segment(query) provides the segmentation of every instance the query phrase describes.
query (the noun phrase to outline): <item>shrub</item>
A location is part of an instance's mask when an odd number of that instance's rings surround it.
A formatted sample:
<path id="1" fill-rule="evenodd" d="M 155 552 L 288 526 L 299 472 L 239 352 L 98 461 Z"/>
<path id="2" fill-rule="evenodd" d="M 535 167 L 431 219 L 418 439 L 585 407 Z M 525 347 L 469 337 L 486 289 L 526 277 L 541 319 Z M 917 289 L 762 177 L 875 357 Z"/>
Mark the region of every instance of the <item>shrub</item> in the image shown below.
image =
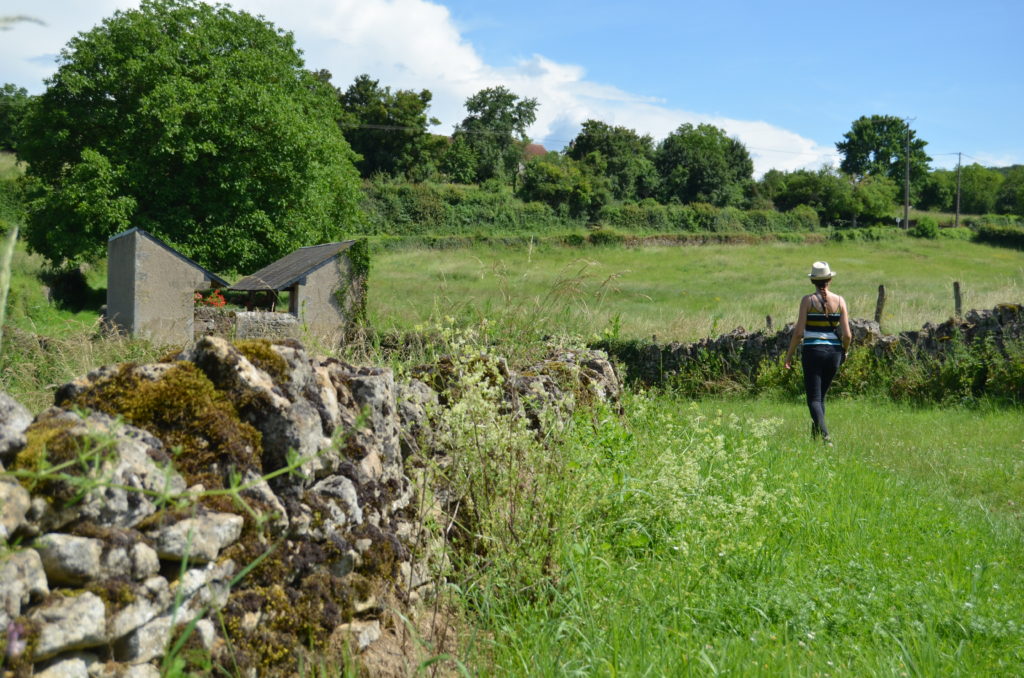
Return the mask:
<path id="1" fill-rule="evenodd" d="M 913 237 L 933 239 L 938 238 L 939 232 L 938 223 L 933 217 L 927 216 L 920 216 L 913 228 L 909 232 Z"/>
<path id="2" fill-rule="evenodd" d="M 591 232 L 587 238 L 591 245 L 617 245 L 622 243 L 625 239 L 623 234 L 608 228 L 600 228 Z"/>
<path id="3" fill-rule="evenodd" d="M 939 237 L 941 238 L 953 240 L 970 241 L 975 236 L 974 231 L 966 227 L 961 226 L 959 227 L 953 227 L 943 228 L 939 230 Z"/>
<path id="4" fill-rule="evenodd" d="M 975 240 L 985 243 L 1018 249 L 1024 249 L 1024 228 L 1008 225 L 982 225 L 978 229 L 975 235 Z"/>
<path id="5" fill-rule="evenodd" d="M 794 230 L 814 230 L 820 228 L 820 220 L 817 211 L 805 204 L 800 204 L 785 213 L 795 221 Z"/>

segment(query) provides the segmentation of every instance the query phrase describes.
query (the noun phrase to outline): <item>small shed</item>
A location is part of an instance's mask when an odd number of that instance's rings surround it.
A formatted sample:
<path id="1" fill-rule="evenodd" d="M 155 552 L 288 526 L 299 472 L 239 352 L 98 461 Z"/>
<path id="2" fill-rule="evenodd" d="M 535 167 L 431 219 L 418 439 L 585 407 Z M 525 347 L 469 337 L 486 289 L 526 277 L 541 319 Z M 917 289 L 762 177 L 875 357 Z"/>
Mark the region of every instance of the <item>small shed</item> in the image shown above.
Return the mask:
<path id="1" fill-rule="evenodd" d="M 214 287 L 228 287 L 228 282 L 190 259 L 141 228 L 133 228 L 110 238 L 108 242 L 107 307 L 106 319 L 126 333 L 164 344 L 183 344 L 193 341 L 194 292 Z"/>
<path id="2" fill-rule="evenodd" d="M 352 281 L 352 266 L 345 252 L 355 243 L 350 240 L 300 248 L 232 285 L 230 290 L 250 292 L 250 299 L 258 292 L 271 292 L 276 297 L 281 292 L 288 291 L 288 312 L 298 318 L 313 335 L 324 336 L 336 334 L 342 330 L 356 296 L 362 293 L 357 281 Z"/>

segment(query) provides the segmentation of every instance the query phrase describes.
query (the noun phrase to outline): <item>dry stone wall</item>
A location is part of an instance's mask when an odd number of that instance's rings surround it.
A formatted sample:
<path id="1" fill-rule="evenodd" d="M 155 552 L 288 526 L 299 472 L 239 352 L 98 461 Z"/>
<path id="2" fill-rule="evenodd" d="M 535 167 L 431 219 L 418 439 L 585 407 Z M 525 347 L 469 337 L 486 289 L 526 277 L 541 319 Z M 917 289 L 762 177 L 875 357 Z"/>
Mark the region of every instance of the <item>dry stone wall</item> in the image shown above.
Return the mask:
<path id="1" fill-rule="evenodd" d="M 784 329 L 773 333 L 764 330 L 749 332 L 742 327 L 714 338 L 706 338 L 694 343 L 614 342 L 600 342 L 593 345 L 615 358 L 625 367 L 627 379 L 648 384 L 658 384 L 684 370 L 691 363 L 706 363 L 711 357 L 720 364 L 719 376 L 752 377 L 765 360 L 777 361 L 785 354 L 795 325 L 789 323 Z M 1002 304 L 991 310 L 970 311 L 961 319 L 952 318 L 940 324 L 926 324 L 921 330 L 883 336 L 877 322 L 852 318 L 853 346 L 858 350 L 870 350 L 882 358 L 923 352 L 938 356 L 951 345 L 951 338 L 957 336 L 970 343 L 990 337 L 1000 347 L 1005 339 L 1024 339 L 1024 306 L 1017 304 Z"/>
<path id="2" fill-rule="evenodd" d="M 294 675 L 306 651 L 321 657 L 366 649 L 396 626 L 394 610 L 408 614 L 435 584 L 426 562 L 437 535 L 427 534 L 413 500 L 418 491 L 405 467 L 409 455 L 457 454 L 438 445 L 448 393 L 440 383 L 452 376 L 439 367 L 418 370 L 427 380 L 396 381 L 390 368 L 353 366 L 334 359 L 313 359 L 295 342 L 240 341 L 205 336 L 189 349 L 155 364 L 102 367 L 58 389 L 54 406 L 34 417 L 8 396 L 0 392 L 0 667 L 14 676 L 157 676 L 171 646 L 202 652 L 248 676 Z M 570 409 L 580 402 L 619 399 L 618 378 L 599 352 L 562 352 L 527 370 L 505 372 L 507 410 L 526 416 L 542 405 Z"/>

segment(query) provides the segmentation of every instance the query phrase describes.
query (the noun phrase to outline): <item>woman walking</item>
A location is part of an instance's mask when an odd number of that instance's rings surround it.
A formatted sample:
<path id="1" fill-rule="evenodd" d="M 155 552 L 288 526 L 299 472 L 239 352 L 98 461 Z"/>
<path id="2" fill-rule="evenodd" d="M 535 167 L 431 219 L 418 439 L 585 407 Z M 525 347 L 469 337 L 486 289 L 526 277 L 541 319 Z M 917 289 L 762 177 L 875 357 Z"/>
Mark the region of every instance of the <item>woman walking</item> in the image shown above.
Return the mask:
<path id="1" fill-rule="evenodd" d="M 785 369 L 792 369 L 792 358 L 802 339 L 802 363 L 807 402 L 812 420 L 812 437 L 821 436 L 826 443 L 832 443 L 825 419 L 825 396 L 841 363 L 845 360 L 852 339 L 846 303 L 843 297 L 830 291 L 829 286 L 835 274 L 826 262 L 814 262 L 808 277 L 817 289 L 815 293 L 804 296 L 800 303 L 797 322 L 785 358 Z"/>

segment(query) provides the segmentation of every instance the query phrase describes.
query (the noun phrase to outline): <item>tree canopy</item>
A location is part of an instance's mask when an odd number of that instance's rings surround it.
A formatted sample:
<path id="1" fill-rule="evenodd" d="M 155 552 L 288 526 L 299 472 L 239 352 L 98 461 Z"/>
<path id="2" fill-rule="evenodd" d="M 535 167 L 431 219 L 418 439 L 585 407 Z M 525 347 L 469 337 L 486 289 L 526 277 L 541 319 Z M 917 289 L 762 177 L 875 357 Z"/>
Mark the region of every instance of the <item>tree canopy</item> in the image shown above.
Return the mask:
<path id="1" fill-rule="evenodd" d="M 27 90 L 10 83 L 6 83 L 0 89 L 0 151 L 15 151 L 16 130 L 30 100 Z"/>
<path id="2" fill-rule="evenodd" d="M 839 167 L 843 172 L 860 177 L 869 175 L 888 177 L 900 185 L 904 183 L 908 133 L 910 152 L 910 181 L 915 190 L 921 187 L 926 179 L 931 159 L 924 150 L 927 142 L 917 137 L 915 131 L 901 118 L 889 115 L 861 116 L 852 123 L 851 130 L 845 133 L 842 141 L 836 143 L 836 149 L 844 157 Z"/>
<path id="3" fill-rule="evenodd" d="M 270 262 L 293 248 L 338 237 L 356 218 L 359 188 L 353 153 L 335 123 L 341 112 L 333 89 L 305 69 L 291 35 L 252 15 L 191 0 L 144 0 L 138 10 L 119 11 L 96 27 L 73 38 L 61 52 L 58 70 L 28 109 L 17 151 L 28 164 L 35 197 L 29 204 L 28 242 L 31 248 L 58 263 L 101 256 L 110 234 L 137 225 L 161 236 L 204 265 L 223 272 L 250 269 Z"/>
<path id="4" fill-rule="evenodd" d="M 395 91 L 364 74 L 357 77 L 344 93 L 339 94 L 344 114 L 338 122 L 353 150 L 363 157 L 356 164 L 364 178 L 379 172 L 421 180 L 431 175 L 440 150 L 437 138 L 428 131 L 428 126 L 440 124 L 436 118 L 429 117 L 427 113 L 433 94 L 427 89 L 416 92 L 409 90 Z"/>
<path id="5" fill-rule="evenodd" d="M 1024 217 L 1024 165 L 1015 165 L 1005 170 L 1005 179 L 998 192 L 996 210 L 1002 213 L 1012 213 Z"/>
<path id="6" fill-rule="evenodd" d="M 789 211 L 803 204 L 814 209 L 823 223 L 846 221 L 855 224 L 859 221 L 870 223 L 887 221 L 890 216 L 898 190 L 897 184 L 888 178 L 867 176 L 860 179 L 828 168 L 817 170 L 797 170 L 787 174 L 769 172 L 761 179 L 765 186 L 760 189 L 769 194 L 778 210 Z"/>
<path id="7" fill-rule="evenodd" d="M 472 175 L 476 181 L 515 176 L 522 157 L 522 147 L 527 143 L 526 130 L 536 119 L 537 100 L 529 98 L 522 99 L 503 86 L 483 89 L 467 99 L 465 105 L 468 115 L 456 127 L 446 162 L 450 174 L 465 177 Z"/>
<path id="8" fill-rule="evenodd" d="M 677 200 L 683 203 L 704 202 L 719 206 L 734 206 L 742 203 L 747 188 L 752 181 L 753 163 L 744 145 L 736 139 L 728 137 L 724 130 L 708 124 L 693 125 L 685 122 L 659 144 L 654 157 L 654 162 L 660 176 L 662 197 L 664 201 Z"/>
<path id="9" fill-rule="evenodd" d="M 653 163 L 654 147 L 652 138 L 648 135 L 639 135 L 635 130 L 590 119 L 584 122 L 578 135 L 570 142 L 565 152 L 567 156 L 577 161 L 587 161 L 587 164 L 609 180 L 614 198 L 621 200 L 635 200 L 654 196 L 658 182 L 657 172 Z"/>

